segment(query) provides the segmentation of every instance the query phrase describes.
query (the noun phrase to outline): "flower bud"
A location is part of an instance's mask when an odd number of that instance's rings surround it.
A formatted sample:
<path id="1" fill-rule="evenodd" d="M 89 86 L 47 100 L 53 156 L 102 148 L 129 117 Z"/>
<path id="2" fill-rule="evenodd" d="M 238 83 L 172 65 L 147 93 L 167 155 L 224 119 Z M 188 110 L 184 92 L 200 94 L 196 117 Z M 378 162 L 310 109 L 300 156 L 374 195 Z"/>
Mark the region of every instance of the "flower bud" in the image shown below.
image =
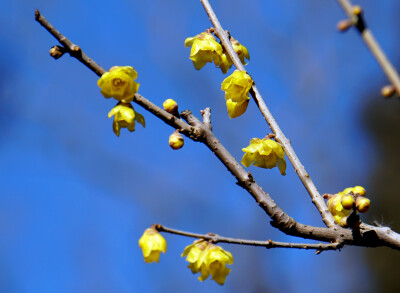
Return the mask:
<path id="1" fill-rule="evenodd" d="M 53 46 L 49 51 L 50 55 L 55 59 L 60 59 L 58 58 L 62 57 L 65 52 L 65 48 L 57 45 L 55 46 Z"/>
<path id="2" fill-rule="evenodd" d="M 177 150 L 183 147 L 184 143 L 184 140 L 182 135 L 180 134 L 178 130 L 176 130 L 170 135 L 169 140 L 169 144 L 172 149 Z"/>
<path id="3" fill-rule="evenodd" d="M 356 208 L 359 212 L 364 213 L 368 211 L 370 207 L 370 200 L 368 198 L 362 197 L 358 197 L 356 201 Z"/>
<path id="4" fill-rule="evenodd" d="M 381 90 L 381 93 L 383 97 L 388 98 L 392 97 L 395 93 L 396 91 L 394 87 L 395 86 L 389 85 L 384 86 Z"/>
<path id="5" fill-rule="evenodd" d="M 366 190 L 361 186 L 355 186 L 352 191 L 353 191 L 354 196 L 355 195 L 359 195 L 365 197 L 366 195 Z"/>
<path id="6" fill-rule="evenodd" d="M 164 101 L 163 106 L 164 110 L 175 116 L 179 116 L 178 108 L 178 104 L 172 99 L 168 99 Z"/>
<path id="7" fill-rule="evenodd" d="M 348 210 L 353 209 L 355 201 L 354 196 L 349 194 L 345 195 L 344 195 L 341 200 L 341 205 L 342 203 L 343 208 Z"/>
<path id="8" fill-rule="evenodd" d="M 353 27 L 353 22 L 351 20 L 347 19 L 346 20 L 342 20 L 337 24 L 337 28 L 340 32 L 344 32 L 348 30 L 352 25 Z"/>
<path id="9" fill-rule="evenodd" d="M 358 16 L 362 14 L 360 13 L 364 12 L 362 11 L 362 7 L 357 5 L 355 6 L 353 6 L 353 13 Z"/>

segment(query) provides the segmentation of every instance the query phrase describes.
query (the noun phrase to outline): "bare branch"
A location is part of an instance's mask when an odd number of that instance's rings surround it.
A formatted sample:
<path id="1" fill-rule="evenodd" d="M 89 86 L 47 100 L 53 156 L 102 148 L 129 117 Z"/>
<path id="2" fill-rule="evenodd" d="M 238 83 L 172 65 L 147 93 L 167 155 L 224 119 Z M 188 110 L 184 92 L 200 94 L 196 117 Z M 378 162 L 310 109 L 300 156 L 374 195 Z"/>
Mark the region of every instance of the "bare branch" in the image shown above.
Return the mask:
<path id="1" fill-rule="evenodd" d="M 193 238 L 202 239 L 215 243 L 219 242 L 224 243 L 244 245 L 253 246 L 259 246 L 264 247 L 268 249 L 273 248 L 290 248 L 312 250 L 322 251 L 327 250 L 336 250 L 341 248 L 344 245 L 340 243 L 319 243 L 315 244 L 307 243 L 297 243 L 279 242 L 270 240 L 264 241 L 250 240 L 227 237 L 212 233 L 202 234 L 193 233 L 169 228 L 159 224 L 152 225 L 157 231 L 162 232 L 184 236 Z"/>
<path id="2" fill-rule="evenodd" d="M 373 55 L 392 84 L 395 88 L 400 98 L 400 78 L 398 73 L 376 40 L 371 30 L 367 28 L 362 11 L 358 14 L 354 14 L 354 8 L 349 0 L 337 0 L 339 4 L 353 23 L 359 32 L 364 42 Z"/>
<path id="3" fill-rule="evenodd" d="M 295 170 L 311 197 L 314 204 L 320 213 L 323 221 L 328 227 L 332 227 L 336 226 L 333 216 L 330 213 L 326 205 L 324 200 L 319 193 L 312 180 L 297 156 L 291 145 L 289 140 L 287 139 L 269 110 L 258 90 L 254 82 L 251 93 L 256 103 L 268 124 L 275 135 L 276 140 L 280 142 L 287 156 L 291 162 Z M 226 32 L 223 29 L 208 0 L 201 0 L 204 7 L 215 29 L 215 34 L 218 36 L 237 69 L 242 71 L 246 71 L 238 56 L 234 50 Z"/>

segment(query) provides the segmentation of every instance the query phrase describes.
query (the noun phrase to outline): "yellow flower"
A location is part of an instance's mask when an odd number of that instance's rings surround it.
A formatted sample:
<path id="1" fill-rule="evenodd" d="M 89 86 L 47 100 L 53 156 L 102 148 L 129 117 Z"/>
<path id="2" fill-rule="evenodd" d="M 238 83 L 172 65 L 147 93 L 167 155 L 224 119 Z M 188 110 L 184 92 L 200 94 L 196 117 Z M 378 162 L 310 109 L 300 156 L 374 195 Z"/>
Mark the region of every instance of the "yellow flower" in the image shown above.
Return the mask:
<path id="1" fill-rule="evenodd" d="M 160 233 L 153 228 L 147 228 L 139 241 L 139 245 L 142 250 L 145 262 L 149 263 L 156 262 L 158 263 L 161 252 L 165 253 L 167 249 L 167 245 L 166 240 L 162 237 Z"/>
<path id="2" fill-rule="evenodd" d="M 231 37 L 231 41 L 233 48 L 237 54 L 243 65 L 246 65 L 245 59 L 250 60 L 249 52 L 248 52 L 247 48 L 238 42 L 238 41 Z"/>
<path id="3" fill-rule="evenodd" d="M 225 96 L 227 107 L 228 113 L 230 118 L 234 118 L 240 116 L 246 111 L 249 100 L 249 91 L 252 86 L 253 82 L 251 78 L 247 73 L 243 71 L 236 70 L 222 82 L 221 87 L 222 90 L 225 91 Z"/>
<path id="4" fill-rule="evenodd" d="M 125 103 L 119 102 L 108 114 L 109 119 L 114 116 L 113 126 L 113 130 L 115 134 L 119 137 L 121 128 L 127 128 L 131 132 L 135 131 L 135 121 L 141 124 L 145 127 L 145 122 L 144 117 L 140 114 L 136 112 L 130 103 Z"/>
<path id="5" fill-rule="evenodd" d="M 271 139 L 264 139 L 254 138 L 250 141 L 250 145 L 247 147 L 242 149 L 245 153 L 242 159 L 241 163 L 246 167 L 248 167 L 252 164 L 257 167 L 266 168 L 271 169 L 277 166 L 281 174 L 285 175 L 286 166 L 286 162 L 284 158 L 285 154 L 283 150 L 281 145 L 277 142 Z"/>
<path id="6" fill-rule="evenodd" d="M 190 268 L 193 274 L 200 272 L 202 274 L 197 278 L 201 281 L 206 280 L 209 276 L 211 274 L 213 280 L 222 285 L 224 284 L 227 276 L 231 270 L 226 267 L 226 264 L 231 265 L 234 261 L 233 257 L 230 252 L 226 251 L 220 247 L 216 245 L 209 243 L 204 240 L 197 240 L 192 244 L 186 247 L 183 253 L 182 252 L 182 257 L 187 256 L 186 259 L 189 263 L 188 268 Z"/>
<path id="7" fill-rule="evenodd" d="M 120 67 L 118 66 L 114 66 L 107 72 L 103 74 L 100 78 L 97 83 L 100 88 L 102 93 L 104 97 L 109 98 L 113 97 L 117 100 L 122 102 L 127 103 L 131 102 L 135 93 L 137 93 L 140 84 L 134 81 L 138 75 L 134 68 L 129 66 Z"/>
<path id="8" fill-rule="evenodd" d="M 217 42 L 212 34 L 207 32 L 204 32 L 194 37 L 187 38 L 185 41 L 185 47 L 189 47 L 192 46 L 190 56 L 190 58 L 193 62 L 194 67 L 198 70 L 202 68 L 206 63 L 210 62 L 214 62 L 218 66 L 221 64 L 222 46 Z"/>
<path id="9" fill-rule="evenodd" d="M 224 52 L 221 56 L 221 63 L 218 67 L 220 68 L 224 75 L 225 74 L 226 74 L 233 64 L 233 63 L 228 55 Z"/>
<path id="10" fill-rule="evenodd" d="M 351 214 L 352 210 L 352 209 L 349 210 L 344 208 L 341 202 L 343 195 L 344 194 L 337 194 L 328 200 L 328 204 L 329 210 L 333 216 L 336 222 L 342 226 L 344 227 L 348 226 L 346 221 L 347 217 Z"/>

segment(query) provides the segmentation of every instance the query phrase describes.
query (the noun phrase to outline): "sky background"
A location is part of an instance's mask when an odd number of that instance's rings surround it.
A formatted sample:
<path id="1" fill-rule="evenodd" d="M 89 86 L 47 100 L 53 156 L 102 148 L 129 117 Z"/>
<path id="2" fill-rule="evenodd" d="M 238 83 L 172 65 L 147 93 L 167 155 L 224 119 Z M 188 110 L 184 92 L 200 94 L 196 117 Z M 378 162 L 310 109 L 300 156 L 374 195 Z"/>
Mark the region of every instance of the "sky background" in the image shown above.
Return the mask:
<path id="1" fill-rule="evenodd" d="M 282 234 L 269 225 L 269 219 L 246 192 L 236 185 L 234 179 L 204 145 L 185 139 L 185 146 L 179 151 L 172 151 L 167 143 L 171 128 L 136 105 L 135 109 L 146 118 L 146 129 L 138 124 L 133 134 L 123 129 L 119 138 L 112 132 L 112 120 L 106 116 L 116 102 L 101 95 L 97 83 L 98 77 L 76 60 L 66 55 L 57 61 L 49 57 L 48 50 L 58 42 L 34 20 L 34 9 L 38 8 L 51 23 L 106 70 L 115 65 L 131 65 L 138 71 L 139 93 L 160 107 L 165 99 L 172 98 L 178 102 L 180 110 L 189 109 L 198 117 L 202 108 L 211 107 L 214 133 L 239 161 L 243 154 L 241 150 L 254 137 L 262 137 L 271 132 L 252 100 L 246 113 L 237 119 L 229 119 L 220 85 L 226 76 L 209 63 L 200 71 L 194 70 L 184 40 L 209 28 L 210 23 L 199 1 L 180 0 L 118 1 L 38 1 L 4 1 L 0 13 L 0 179 L 0 291 L 9 293 L 50 292 L 265 292 L 337 292 L 339 285 L 341 292 L 374 292 L 380 285 L 365 256 L 369 249 L 348 247 L 339 252 L 325 252 L 317 256 L 311 251 L 246 247 L 222 244 L 235 258 L 231 273 L 222 287 L 210 280 L 201 283 L 190 271 L 180 254 L 194 239 L 164 234 L 168 244 L 167 254 L 161 256 L 160 264 L 145 264 L 137 243 L 144 230 L 154 223 L 198 233 L 214 232 L 225 236 L 259 240 L 302 241 Z M 248 48 L 251 60 L 247 67 L 270 109 L 321 193 L 335 193 L 355 184 L 370 187 L 372 171 L 379 162 L 380 149 L 368 128 L 369 110 L 377 104 L 384 111 L 398 108 L 399 101 L 394 99 L 386 101 L 379 97 L 380 88 L 388 81 L 354 29 L 343 34 L 336 32 L 336 25 L 345 15 L 335 0 L 271 1 L 210 1 L 223 27 Z M 258 182 L 288 214 L 304 224 L 324 225 L 292 167 L 288 161 L 287 176 L 281 176 L 276 168 L 271 170 L 248 168 Z M 398 24 L 399 2 L 394 0 L 376 1 L 359 1 L 364 8 L 368 24 L 391 60 L 399 60 Z M 374 210 L 375 194 L 367 194 L 373 201 L 369 218 L 384 219 L 392 226 L 397 223 Z"/>

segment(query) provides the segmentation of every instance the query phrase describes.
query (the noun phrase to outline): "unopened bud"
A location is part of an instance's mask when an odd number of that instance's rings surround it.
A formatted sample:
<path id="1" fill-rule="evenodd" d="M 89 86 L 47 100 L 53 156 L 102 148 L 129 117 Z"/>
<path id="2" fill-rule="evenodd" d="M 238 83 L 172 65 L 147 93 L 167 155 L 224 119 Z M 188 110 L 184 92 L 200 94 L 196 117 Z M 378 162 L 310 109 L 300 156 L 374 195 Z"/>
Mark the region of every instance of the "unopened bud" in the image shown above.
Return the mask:
<path id="1" fill-rule="evenodd" d="M 384 86 L 381 90 L 381 93 L 383 97 L 388 98 L 392 97 L 395 93 L 396 91 L 394 86 L 390 85 L 388 85 Z"/>
<path id="2" fill-rule="evenodd" d="M 53 58 L 58 59 L 63 56 L 63 55 L 65 52 L 65 48 L 57 45 L 55 46 L 53 46 L 49 51 L 50 54 Z"/>
<path id="3" fill-rule="evenodd" d="M 178 106 L 177 102 L 172 99 L 168 99 L 164 101 L 163 106 L 164 110 L 175 116 L 179 116 L 178 107 Z"/>
<path id="4" fill-rule="evenodd" d="M 362 197 L 358 197 L 356 201 L 356 208 L 359 212 L 364 213 L 368 211 L 370 207 L 370 200 L 367 198 Z"/>
<path id="5" fill-rule="evenodd" d="M 361 186 L 355 186 L 353 189 L 353 194 L 355 195 L 359 195 L 365 197 L 366 195 L 366 190 Z"/>
<path id="6" fill-rule="evenodd" d="M 362 7 L 357 5 L 358 6 L 353 6 L 353 13 L 358 16 L 361 15 L 362 11 Z"/>
<path id="7" fill-rule="evenodd" d="M 343 208 L 348 210 L 353 209 L 353 208 L 355 201 L 354 196 L 347 194 L 348 195 L 344 195 L 341 200 L 341 205 L 342 203 Z"/>
<path id="8" fill-rule="evenodd" d="M 177 150 L 183 147 L 184 143 L 184 141 L 183 136 L 178 132 L 180 131 L 176 130 L 170 135 L 169 140 L 169 144 L 172 149 Z"/>
<path id="9" fill-rule="evenodd" d="M 351 20 L 348 19 L 344 20 L 343 20 L 339 22 L 338 21 L 337 28 L 340 32 L 344 32 L 348 30 L 352 25 L 353 27 L 353 22 Z"/>

